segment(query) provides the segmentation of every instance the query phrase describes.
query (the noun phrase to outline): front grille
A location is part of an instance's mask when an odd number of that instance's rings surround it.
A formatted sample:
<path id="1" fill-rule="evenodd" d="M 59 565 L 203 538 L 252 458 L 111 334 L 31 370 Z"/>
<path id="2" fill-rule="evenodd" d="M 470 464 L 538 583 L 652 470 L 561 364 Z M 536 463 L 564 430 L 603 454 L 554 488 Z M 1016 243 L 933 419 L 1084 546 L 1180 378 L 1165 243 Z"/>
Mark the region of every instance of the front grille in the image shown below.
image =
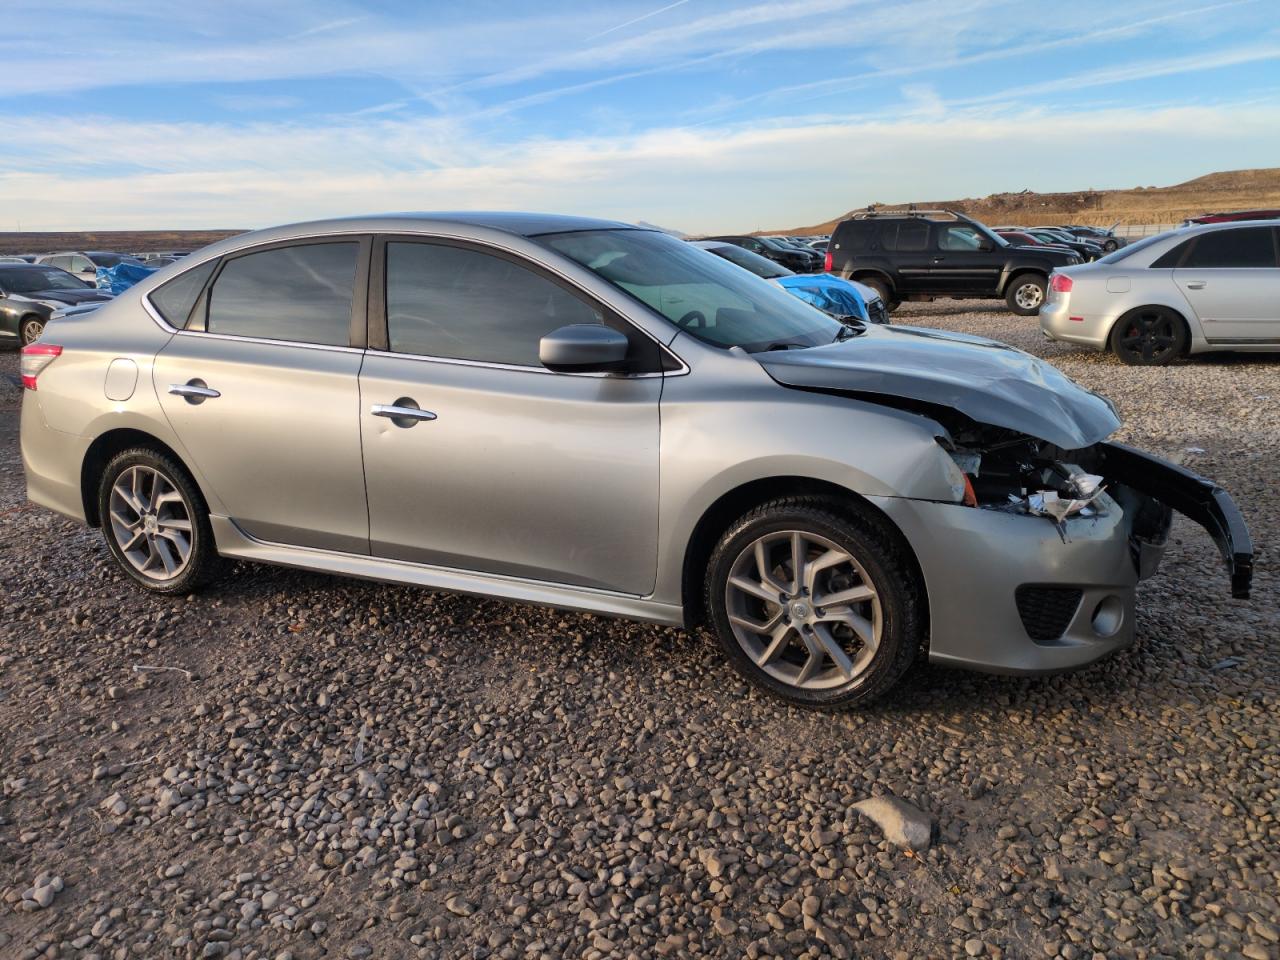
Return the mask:
<path id="1" fill-rule="evenodd" d="M 1034 640 L 1044 642 L 1057 640 L 1064 634 L 1078 610 L 1083 594 L 1081 589 L 1069 587 L 1022 585 L 1015 590 L 1015 599 L 1018 611 L 1027 634 Z"/>
<path id="2" fill-rule="evenodd" d="M 887 313 L 883 301 L 877 299 L 866 304 L 868 316 L 871 323 L 880 324 L 887 323 L 888 319 Z"/>

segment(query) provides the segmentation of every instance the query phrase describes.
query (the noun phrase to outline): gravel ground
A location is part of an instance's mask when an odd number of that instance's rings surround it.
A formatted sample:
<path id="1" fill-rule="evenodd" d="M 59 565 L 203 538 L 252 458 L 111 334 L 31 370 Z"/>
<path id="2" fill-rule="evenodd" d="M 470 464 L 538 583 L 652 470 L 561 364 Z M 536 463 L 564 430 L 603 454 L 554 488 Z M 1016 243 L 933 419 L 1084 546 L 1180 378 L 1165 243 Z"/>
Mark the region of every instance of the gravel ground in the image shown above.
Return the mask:
<path id="1" fill-rule="evenodd" d="M 994 679 L 920 666 L 883 705 L 837 717 L 791 710 L 745 687 L 721 661 L 710 637 L 595 617 L 245 565 L 207 592 L 178 601 L 145 597 L 117 575 L 99 536 L 25 503 L 17 441 L 16 357 L 0 355 L 0 874 L 0 956 L 357 957 L 1280 957 L 1277 590 L 1264 553 L 1251 602 L 1232 601 L 1212 543 L 1198 528 L 1179 520 L 1161 574 L 1141 588 L 1139 638 L 1132 649 L 1069 677 Z M 1280 358 L 1222 357 L 1147 371 L 1042 342 L 1034 322 L 982 305 L 905 306 L 899 320 L 995 336 L 1046 357 L 1120 405 L 1124 438 L 1218 479 L 1236 495 L 1263 550 L 1278 537 L 1276 460 L 1280 455 Z M 880 793 L 905 799 L 936 817 L 940 835 L 925 855 L 907 856 L 850 807 Z"/>

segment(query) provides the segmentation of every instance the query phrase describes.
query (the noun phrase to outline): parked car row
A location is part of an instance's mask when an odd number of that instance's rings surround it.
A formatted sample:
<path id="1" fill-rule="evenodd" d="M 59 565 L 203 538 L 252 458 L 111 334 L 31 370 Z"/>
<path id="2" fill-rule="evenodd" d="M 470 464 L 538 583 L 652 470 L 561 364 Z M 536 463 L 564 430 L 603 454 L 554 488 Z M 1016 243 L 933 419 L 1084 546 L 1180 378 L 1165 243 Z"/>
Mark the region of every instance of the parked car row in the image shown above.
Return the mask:
<path id="1" fill-rule="evenodd" d="M 20 261 L 16 263 L 0 263 L 0 343 L 23 347 L 39 339 L 45 326 L 55 313 L 68 307 L 111 300 L 111 293 L 98 290 L 95 286 L 56 266 Z"/>

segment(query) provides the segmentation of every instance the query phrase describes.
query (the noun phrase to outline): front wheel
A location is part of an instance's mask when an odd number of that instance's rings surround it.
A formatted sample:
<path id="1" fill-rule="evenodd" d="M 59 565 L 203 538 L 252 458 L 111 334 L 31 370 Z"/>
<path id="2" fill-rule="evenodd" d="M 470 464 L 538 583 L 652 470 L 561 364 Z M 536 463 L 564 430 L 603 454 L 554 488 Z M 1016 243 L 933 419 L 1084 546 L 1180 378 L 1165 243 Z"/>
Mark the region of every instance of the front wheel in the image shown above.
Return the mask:
<path id="1" fill-rule="evenodd" d="M 1011 311 L 1021 316 L 1035 316 L 1045 299 L 1046 289 L 1046 279 L 1036 274 L 1023 274 L 1012 279 L 1006 294 L 1006 302 Z"/>
<path id="2" fill-rule="evenodd" d="M 923 600 L 912 563 L 885 525 L 851 507 L 810 499 L 781 499 L 756 508 L 726 532 L 712 555 L 706 581 L 706 600 L 720 644 L 732 666 L 750 682 L 790 703 L 812 708 L 840 709 L 871 701 L 891 688 L 909 668 L 924 638 Z"/>
<path id="3" fill-rule="evenodd" d="M 189 593 L 214 577 L 221 567 L 203 498 L 185 469 L 165 454 L 144 447 L 127 450 L 113 458 L 103 473 L 99 489 L 99 514 L 107 545 L 122 570 L 148 591 L 165 594 Z"/>
<path id="4" fill-rule="evenodd" d="M 1110 334 L 1110 345 L 1117 358 L 1127 365 L 1152 366 L 1168 365 L 1185 351 L 1188 340 L 1188 331 L 1181 317 L 1172 311 L 1161 307 L 1145 307 L 1130 312 L 1117 321 Z"/>
<path id="5" fill-rule="evenodd" d="M 890 312 L 900 306 L 901 301 L 893 297 L 891 289 L 888 283 L 880 279 L 874 278 L 857 278 L 858 282 L 862 283 L 876 292 L 885 306 L 886 312 Z"/>
<path id="6" fill-rule="evenodd" d="M 45 321 L 38 316 L 27 316 L 22 319 L 20 325 L 20 332 L 22 345 L 27 346 L 37 341 L 42 334 L 45 326 Z"/>

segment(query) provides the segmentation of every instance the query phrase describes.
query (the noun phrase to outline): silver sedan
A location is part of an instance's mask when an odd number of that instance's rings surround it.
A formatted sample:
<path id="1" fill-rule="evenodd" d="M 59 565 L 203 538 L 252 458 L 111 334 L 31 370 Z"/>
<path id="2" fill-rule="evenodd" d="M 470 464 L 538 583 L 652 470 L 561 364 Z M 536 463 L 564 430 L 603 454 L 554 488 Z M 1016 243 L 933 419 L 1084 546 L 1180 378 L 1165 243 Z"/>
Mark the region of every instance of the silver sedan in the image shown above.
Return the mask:
<path id="1" fill-rule="evenodd" d="M 1092 264 L 1063 268 L 1051 275 L 1048 298 L 1039 313 L 1042 330 L 1049 338 L 1112 352 L 1126 364 L 1163 366 L 1182 356 L 1212 351 L 1280 351 L 1280 221 L 1214 223 L 1181 228 L 1126 246 Z"/>
<path id="2" fill-rule="evenodd" d="M 716 256 L 654 230 L 579 218 L 513 214 L 371 217 L 290 226 L 224 240 L 158 272 L 90 315 L 52 319 L 42 340 L 24 349 L 21 446 L 31 500 L 99 528 L 122 571 L 150 592 L 184 595 L 216 576 L 229 557 L 715 630 L 730 663 L 763 689 L 806 707 L 846 707 L 886 692 L 924 649 L 932 661 L 986 671 L 1039 672 L 1078 667 L 1125 645 L 1134 637 L 1135 585 L 1158 565 L 1175 507 L 1208 529 L 1221 548 L 1233 595 L 1248 596 L 1252 558 L 1249 536 L 1229 495 L 1206 479 L 1106 439 L 1120 425 L 1110 404 L 1037 359 L 998 343 L 941 332 L 845 324 Z"/>

